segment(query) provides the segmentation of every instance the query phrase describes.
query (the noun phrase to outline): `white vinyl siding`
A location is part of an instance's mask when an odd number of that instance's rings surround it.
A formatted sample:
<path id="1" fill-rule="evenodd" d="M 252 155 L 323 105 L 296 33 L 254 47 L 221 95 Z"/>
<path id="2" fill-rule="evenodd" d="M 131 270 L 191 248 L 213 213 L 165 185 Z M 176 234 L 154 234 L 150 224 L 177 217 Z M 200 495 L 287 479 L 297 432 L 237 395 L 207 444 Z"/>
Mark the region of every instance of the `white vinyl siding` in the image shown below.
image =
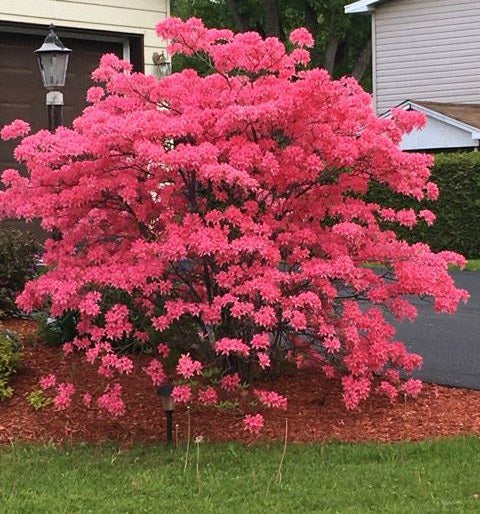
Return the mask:
<path id="1" fill-rule="evenodd" d="M 56 26 L 95 30 L 144 36 L 145 50 L 144 59 L 146 73 L 153 73 L 155 68 L 152 59 L 153 52 L 160 51 L 165 47 L 165 42 L 156 36 L 154 28 L 157 23 L 169 15 L 169 0 L 83 0 L 79 1 L 71 0 L 0 0 L 0 21 L 47 25 L 53 22 Z"/>
<path id="2" fill-rule="evenodd" d="M 390 0 L 378 5 L 374 13 L 375 21 L 374 41 L 375 45 L 374 60 L 376 108 L 379 114 L 408 99 L 443 102 L 480 103 L 480 2 L 475 0 Z"/>

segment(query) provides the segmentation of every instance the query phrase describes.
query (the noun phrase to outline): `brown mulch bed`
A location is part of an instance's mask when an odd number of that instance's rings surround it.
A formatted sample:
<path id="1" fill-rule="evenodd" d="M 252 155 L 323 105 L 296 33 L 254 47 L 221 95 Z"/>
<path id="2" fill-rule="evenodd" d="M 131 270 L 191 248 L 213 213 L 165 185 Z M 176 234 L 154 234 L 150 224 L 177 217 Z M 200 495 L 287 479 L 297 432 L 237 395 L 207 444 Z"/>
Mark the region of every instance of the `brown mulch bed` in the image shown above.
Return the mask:
<path id="1" fill-rule="evenodd" d="M 355 412 L 347 411 L 342 403 L 340 383 L 306 372 L 296 372 L 285 375 L 272 386 L 264 385 L 288 396 L 288 411 L 265 410 L 266 427 L 260 439 L 266 441 L 283 440 L 285 431 L 285 419 L 288 418 L 288 437 L 290 441 L 305 442 L 332 440 L 343 441 L 399 441 L 472 434 L 480 434 L 480 392 L 426 384 L 418 400 L 400 401 L 392 405 L 383 397 L 374 395 Z M 122 377 L 127 407 L 126 415 L 118 419 L 99 414 L 96 409 L 87 409 L 77 400 L 70 409 L 58 413 L 50 406 L 36 412 L 27 402 L 24 395 L 38 387 L 38 377 L 54 371 L 61 380 L 73 382 L 85 391 L 101 393 L 105 384 L 94 368 L 83 361 L 79 356 L 64 358 L 61 349 L 46 346 L 27 337 L 21 367 L 11 382 L 15 390 L 14 397 L 0 404 L 0 444 L 16 441 L 58 442 L 71 441 L 86 441 L 91 442 L 116 441 L 126 445 L 136 442 L 165 441 L 164 411 L 147 375 L 140 371 L 131 376 Z M 192 406 L 190 413 L 192 438 L 201 434 L 206 440 L 219 441 L 235 440 L 251 442 L 252 438 L 242 431 L 243 412 L 239 409 L 222 410 Z M 175 412 L 176 434 L 181 441 L 187 438 L 187 409 L 179 406 Z M 12 321 L 5 324 L 25 334 L 35 331 L 34 323 L 26 321 Z"/>

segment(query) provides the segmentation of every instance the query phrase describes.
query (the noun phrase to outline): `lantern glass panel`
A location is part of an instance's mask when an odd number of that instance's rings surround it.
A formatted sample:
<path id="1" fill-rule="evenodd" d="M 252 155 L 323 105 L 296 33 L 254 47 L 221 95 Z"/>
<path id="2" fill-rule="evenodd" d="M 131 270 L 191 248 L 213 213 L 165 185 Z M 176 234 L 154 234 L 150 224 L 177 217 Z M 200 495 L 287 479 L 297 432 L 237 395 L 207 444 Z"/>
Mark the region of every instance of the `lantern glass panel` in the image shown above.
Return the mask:
<path id="1" fill-rule="evenodd" d="M 48 89 L 53 89 L 64 86 L 66 81 L 66 75 L 69 57 L 69 53 L 65 52 L 52 52 L 39 53 L 38 59 L 44 87 Z"/>
<path id="2" fill-rule="evenodd" d="M 160 78 L 164 78 L 170 75 L 171 73 L 171 63 L 167 62 L 163 62 L 158 65 L 157 70 L 158 68 L 158 75 Z"/>

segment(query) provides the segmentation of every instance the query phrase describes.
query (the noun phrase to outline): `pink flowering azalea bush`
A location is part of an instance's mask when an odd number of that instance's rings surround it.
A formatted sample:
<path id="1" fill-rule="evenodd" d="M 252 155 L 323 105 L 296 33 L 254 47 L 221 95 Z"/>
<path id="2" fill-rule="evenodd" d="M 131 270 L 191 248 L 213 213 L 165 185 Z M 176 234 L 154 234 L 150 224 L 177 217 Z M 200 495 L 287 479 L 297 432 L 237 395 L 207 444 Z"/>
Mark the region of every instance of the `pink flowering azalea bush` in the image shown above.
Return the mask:
<path id="1" fill-rule="evenodd" d="M 146 344 L 154 334 L 161 336 L 185 318 L 195 325 L 197 333 L 177 362 L 174 375 L 164 368 L 170 342 L 164 338 L 151 362 L 142 368 L 156 386 L 175 377 L 174 401 L 214 405 L 220 396 L 245 391 L 244 382 L 279 358 L 342 380 L 346 408 L 353 409 L 375 389 L 393 399 L 399 394 L 419 395 L 418 381 L 401 382 L 400 373 L 410 373 L 421 365 L 421 356 L 410 354 L 395 337 L 395 330 L 383 315 L 388 311 L 400 320 L 416 318 L 411 294 L 430 297 L 437 311 L 452 313 L 469 295 L 456 288 L 447 270 L 449 264 L 464 265 L 464 258 L 451 252 L 434 253 L 424 244 L 409 245 L 383 226 L 386 221 L 408 226 L 434 222 L 432 212 L 387 209 L 364 198 L 371 184 L 379 183 L 409 197 L 436 199 L 439 190 L 429 180 L 432 157 L 416 153 L 404 153 L 397 147 L 403 135 L 425 123 L 420 114 L 396 110 L 392 119 L 378 119 L 372 110 L 370 96 L 350 77 L 333 82 L 323 69 L 307 69 L 312 38 L 304 28 L 293 31 L 291 53 L 275 38 L 262 39 L 258 34 L 206 29 L 200 20 L 171 18 L 158 24 L 157 33 L 170 41 L 170 52 L 196 56 L 211 66 L 211 74 L 204 77 L 189 69 L 161 80 L 131 71 L 131 65 L 107 54 L 92 77 L 99 83 L 87 94 L 90 105 L 71 127 L 61 127 L 54 134 L 44 131 L 25 137 L 15 151 L 15 158 L 29 170 L 27 178 L 10 169 L 3 173 L 4 190 L 0 194 L 2 216 L 41 219 L 44 230 L 58 234 L 46 241 L 44 259 L 49 271 L 27 285 L 17 302 L 26 312 L 49 302 L 53 316 L 72 309 L 79 312 L 78 334 L 66 351 L 82 352 L 109 382 L 104 394 L 95 398 L 79 384 L 56 384 L 52 376 L 42 379 L 42 387 L 57 387 L 56 408 L 66 408 L 77 394 L 87 406 L 93 405 L 119 416 L 125 411 L 118 376 L 133 372 L 133 360 L 114 351 L 115 342 L 128 336 Z M 249 395 L 256 405 L 287 409 L 287 399 L 275 392 L 251 388 Z M 257 435 L 265 423 L 260 412 L 245 412 L 245 429 Z M 1 132 L 6 138 L 27 132 L 28 126 L 17 121 Z M 129 297 L 105 308 L 104 295 L 113 290 Z M 215 382 L 203 383 L 202 378 L 212 366 L 224 371 Z M 379 263 L 384 267 L 375 269 L 366 263 Z"/>

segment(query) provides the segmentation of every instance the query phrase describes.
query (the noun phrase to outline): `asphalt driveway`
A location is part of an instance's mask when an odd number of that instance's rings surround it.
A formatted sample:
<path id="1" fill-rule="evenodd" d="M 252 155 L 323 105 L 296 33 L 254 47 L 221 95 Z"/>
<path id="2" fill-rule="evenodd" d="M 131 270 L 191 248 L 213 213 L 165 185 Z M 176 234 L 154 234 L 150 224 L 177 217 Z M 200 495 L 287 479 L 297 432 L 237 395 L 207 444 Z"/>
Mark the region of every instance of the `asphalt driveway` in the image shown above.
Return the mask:
<path id="1" fill-rule="evenodd" d="M 419 315 L 413 323 L 405 322 L 397 325 L 397 338 L 405 343 L 410 350 L 421 355 L 424 359 L 423 368 L 415 375 L 425 381 L 445 385 L 475 389 L 480 390 L 480 272 L 465 272 L 452 272 L 457 286 L 469 290 L 471 297 L 467 305 L 461 305 L 456 314 L 450 315 L 436 313 L 431 307 L 420 300 L 413 301 L 419 310 Z"/>

